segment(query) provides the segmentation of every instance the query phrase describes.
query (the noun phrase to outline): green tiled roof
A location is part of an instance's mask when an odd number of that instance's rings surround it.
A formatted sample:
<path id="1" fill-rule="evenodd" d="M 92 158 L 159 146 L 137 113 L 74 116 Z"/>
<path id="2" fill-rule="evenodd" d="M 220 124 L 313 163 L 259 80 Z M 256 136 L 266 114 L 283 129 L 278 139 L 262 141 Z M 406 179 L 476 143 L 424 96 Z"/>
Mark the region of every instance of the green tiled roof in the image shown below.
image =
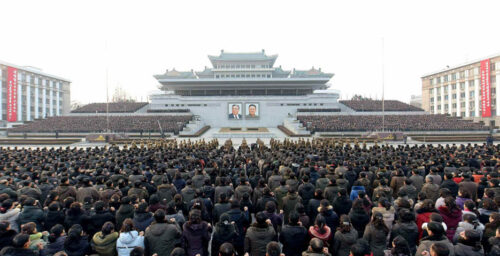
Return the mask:
<path id="1" fill-rule="evenodd" d="M 230 61 L 233 60 L 244 60 L 252 61 L 265 60 L 274 60 L 279 56 L 277 55 L 272 55 L 268 56 L 266 55 L 264 49 L 260 52 L 235 53 L 231 53 L 225 52 L 222 50 L 220 55 L 218 56 L 208 55 L 209 59 L 213 61 L 214 60 Z"/>
<path id="2" fill-rule="evenodd" d="M 322 69 L 315 69 L 314 67 L 309 70 L 295 70 L 295 68 L 292 74 L 291 73 L 291 78 L 300 78 L 319 77 L 331 77 L 334 75 L 330 73 L 325 73 L 320 70 Z"/>

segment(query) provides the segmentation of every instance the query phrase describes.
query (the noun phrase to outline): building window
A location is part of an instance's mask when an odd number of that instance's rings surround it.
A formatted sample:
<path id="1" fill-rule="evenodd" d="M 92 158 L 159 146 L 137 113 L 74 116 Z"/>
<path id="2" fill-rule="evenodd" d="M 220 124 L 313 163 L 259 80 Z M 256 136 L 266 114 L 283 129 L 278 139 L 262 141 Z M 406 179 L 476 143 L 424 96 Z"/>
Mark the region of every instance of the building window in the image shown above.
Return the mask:
<path id="1" fill-rule="evenodd" d="M 452 94 L 452 99 L 456 99 L 457 98 L 457 94 Z"/>
<path id="2" fill-rule="evenodd" d="M 459 74 L 460 79 L 466 78 L 465 77 L 465 72 L 463 71 L 462 70 Z"/>
<path id="3" fill-rule="evenodd" d="M 457 104 L 455 103 L 453 103 L 452 106 L 452 108 L 456 109 L 457 108 Z"/>
<path id="4" fill-rule="evenodd" d="M 474 86 L 474 80 L 469 80 L 469 86 Z"/>
<path id="5" fill-rule="evenodd" d="M 470 97 L 474 97 L 474 91 L 470 91 L 469 94 Z"/>
<path id="6" fill-rule="evenodd" d="M 461 102 L 460 105 L 463 109 L 464 108 L 466 104 L 465 102 Z"/>
<path id="7" fill-rule="evenodd" d="M 444 100 L 448 100 L 448 95 L 445 95 L 444 98 Z"/>
<path id="8" fill-rule="evenodd" d="M 465 82 L 461 82 L 460 85 L 460 90 L 464 90 L 465 88 Z"/>
<path id="9" fill-rule="evenodd" d="M 456 80 L 456 73 L 454 73 L 450 76 L 452 76 L 452 81 Z"/>
<path id="10" fill-rule="evenodd" d="M 437 77 L 437 79 L 436 77 L 437 83 L 441 83 L 441 77 Z"/>
<path id="11" fill-rule="evenodd" d="M 475 111 L 470 111 L 470 116 L 475 116 Z"/>
<path id="12" fill-rule="evenodd" d="M 491 88 L 491 93 L 496 93 L 496 88 Z"/>
<path id="13" fill-rule="evenodd" d="M 434 102 L 434 98 L 432 96 L 430 99 L 430 102 Z"/>
<path id="14" fill-rule="evenodd" d="M 455 90 L 456 90 L 456 84 L 452 84 L 452 89 Z"/>
<path id="15" fill-rule="evenodd" d="M 494 75 L 492 76 L 490 76 L 490 82 L 492 83 L 496 83 L 496 76 Z"/>
<path id="16" fill-rule="evenodd" d="M 438 96 L 437 99 L 437 101 L 441 101 L 441 96 Z"/>
<path id="17" fill-rule="evenodd" d="M 491 63 L 490 64 L 490 70 L 493 71 L 494 71 L 496 67 L 495 68 L 495 63 L 493 62 Z"/>

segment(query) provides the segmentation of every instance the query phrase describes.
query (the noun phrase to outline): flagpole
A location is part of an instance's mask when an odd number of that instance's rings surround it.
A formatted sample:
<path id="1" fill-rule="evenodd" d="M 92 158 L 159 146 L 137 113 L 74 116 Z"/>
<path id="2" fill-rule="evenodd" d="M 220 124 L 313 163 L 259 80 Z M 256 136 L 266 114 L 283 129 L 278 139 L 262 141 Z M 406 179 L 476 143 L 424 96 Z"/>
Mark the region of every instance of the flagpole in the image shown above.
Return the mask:
<path id="1" fill-rule="evenodd" d="M 385 129 L 385 99 L 384 95 L 385 91 L 385 77 L 384 57 L 384 37 L 382 37 L 382 77 L 382 130 L 384 133 Z"/>

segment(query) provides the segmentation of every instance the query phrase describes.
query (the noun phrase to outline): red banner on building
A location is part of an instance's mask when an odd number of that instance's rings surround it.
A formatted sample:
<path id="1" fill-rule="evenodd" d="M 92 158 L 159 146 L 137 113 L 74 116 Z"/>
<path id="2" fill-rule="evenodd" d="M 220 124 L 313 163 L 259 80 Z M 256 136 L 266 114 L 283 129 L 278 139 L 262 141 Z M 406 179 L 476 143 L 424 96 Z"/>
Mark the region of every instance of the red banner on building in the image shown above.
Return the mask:
<path id="1" fill-rule="evenodd" d="M 488 59 L 480 62 L 480 66 L 481 86 L 481 105 L 482 117 L 491 117 L 491 94 L 490 73 L 490 60 Z"/>
<path id="2" fill-rule="evenodd" d="M 18 85 L 18 71 L 17 69 L 12 67 L 8 67 L 7 84 L 7 121 L 9 122 L 13 122 L 17 121 L 17 96 L 18 89 L 17 91 Z"/>

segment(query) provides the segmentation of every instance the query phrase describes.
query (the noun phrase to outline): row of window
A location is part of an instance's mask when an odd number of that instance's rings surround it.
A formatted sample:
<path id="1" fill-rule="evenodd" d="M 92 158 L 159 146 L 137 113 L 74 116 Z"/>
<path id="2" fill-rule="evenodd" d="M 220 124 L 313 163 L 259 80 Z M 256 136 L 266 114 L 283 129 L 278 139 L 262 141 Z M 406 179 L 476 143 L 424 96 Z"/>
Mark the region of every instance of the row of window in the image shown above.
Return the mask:
<path id="1" fill-rule="evenodd" d="M 429 79 L 431 80 L 431 84 L 434 85 L 438 84 L 442 82 L 446 82 L 458 80 L 456 78 L 463 79 L 466 77 L 472 76 L 472 74 L 477 75 L 479 75 L 479 67 L 475 67 L 477 68 L 462 71 L 442 76 Z M 496 70 L 496 66 L 494 62 L 493 62 L 491 63 L 490 64 L 490 71 L 494 71 Z"/>
<path id="2" fill-rule="evenodd" d="M 264 68 L 271 68 L 271 65 L 267 64 L 258 65 L 252 64 L 220 64 L 215 66 L 218 69 L 247 69 Z"/>
<path id="3" fill-rule="evenodd" d="M 235 74 L 217 74 L 216 73 L 215 78 L 270 78 L 272 77 L 271 74 L 264 74 L 256 73 L 258 74 L 252 73 L 253 74 L 243 73 L 237 73 Z"/>

